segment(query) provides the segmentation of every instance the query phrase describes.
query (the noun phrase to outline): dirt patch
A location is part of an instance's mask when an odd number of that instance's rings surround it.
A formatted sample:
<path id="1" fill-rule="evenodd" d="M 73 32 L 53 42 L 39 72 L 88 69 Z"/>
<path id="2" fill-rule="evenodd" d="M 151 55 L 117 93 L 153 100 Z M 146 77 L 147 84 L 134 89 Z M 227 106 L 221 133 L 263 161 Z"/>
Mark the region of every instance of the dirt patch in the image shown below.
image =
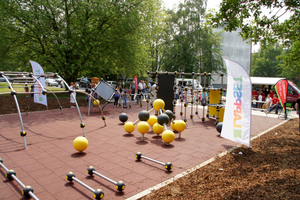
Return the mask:
<path id="1" fill-rule="evenodd" d="M 147 195 L 143 200 L 164 199 L 300 199 L 300 136 L 298 124 L 298 119 L 294 119 L 257 138 L 251 142 L 251 148 L 244 146 L 236 149 L 220 158 L 215 158 L 215 161 L 164 187 Z"/>

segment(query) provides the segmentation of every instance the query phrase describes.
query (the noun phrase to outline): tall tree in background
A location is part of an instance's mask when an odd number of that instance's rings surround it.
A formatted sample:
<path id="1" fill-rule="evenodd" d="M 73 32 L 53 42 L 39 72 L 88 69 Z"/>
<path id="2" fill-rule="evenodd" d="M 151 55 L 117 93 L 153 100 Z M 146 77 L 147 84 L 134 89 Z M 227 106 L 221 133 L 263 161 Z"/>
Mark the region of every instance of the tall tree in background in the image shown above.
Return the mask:
<path id="1" fill-rule="evenodd" d="M 211 28 L 204 25 L 201 19 L 204 15 L 206 6 L 206 1 L 198 0 L 186 0 L 183 4 L 179 4 L 178 10 L 175 12 L 171 10 L 168 11 L 168 17 L 166 21 L 166 25 L 164 41 L 162 44 L 164 50 L 161 55 L 161 66 L 163 70 L 170 71 L 198 72 L 208 72 L 217 71 L 221 65 L 221 60 L 220 56 L 221 46 L 220 48 L 221 39 L 217 33 L 213 33 Z"/>
<path id="2" fill-rule="evenodd" d="M 262 47 L 273 43 L 280 42 L 290 49 L 292 46 L 292 51 L 286 51 L 283 58 L 286 62 L 282 69 L 287 72 L 292 68 L 296 71 L 300 71 L 300 66 L 298 61 L 295 56 L 300 55 L 300 48 L 297 48 L 297 42 L 300 41 L 300 0 L 268 1 L 236 0 L 235 1 L 227 0 L 223 0 L 220 6 L 219 12 L 215 16 L 209 15 L 208 17 L 215 26 L 224 26 L 227 31 L 237 30 L 237 28 L 241 28 L 241 36 L 246 39 L 250 38 L 254 43 L 260 42 Z M 287 13 L 291 14 L 288 19 L 282 19 L 283 17 Z M 268 14 L 261 12 L 264 10 L 269 10 Z"/>
<path id="3" fill-rule="evenodd" d="M 277 44 L 278 45 L 271 45 L 265 48 L 261 48 L 258 53 L 256 53 L 252 54 L 251 69 L 251 76 L 264 77 L 277 77 L 281 76 L 282 70 L 281 64 L 283 63 L 279 56 L 281 56 L 283 52 L 283 48 L 282 46 Z"/>
<path id="4" fill-rule="evenodd" d="M 113 74 L 119 74 L 126 73 L 130 76 L 142 69 L 146 69 L 150 61 L 145 43 L 145 35 L 148 35 L 149 29 L 148 24 L 161 9 L 160 0 L 154 0 L 143 1 L 137 0 L 120 1 L 84 0 L 38 0 L 34 1 L 28 0 L 4 0 L 0 2 L 0 30 L 3 34 L 0 39 L 1 46 L 0 51 L 1 65 L 5 64 L 6 68 L 10 69 L 11 64 L 22 65 L 30 59 L 38 62 L 48 71 L 54 71 L 65 77 L 67 81 L 75 80 L 79 76 L 88 73 L 94 73 L 94 75 Z M 21 63 L 13 63 L 12 59 L 21 58 Z"/>

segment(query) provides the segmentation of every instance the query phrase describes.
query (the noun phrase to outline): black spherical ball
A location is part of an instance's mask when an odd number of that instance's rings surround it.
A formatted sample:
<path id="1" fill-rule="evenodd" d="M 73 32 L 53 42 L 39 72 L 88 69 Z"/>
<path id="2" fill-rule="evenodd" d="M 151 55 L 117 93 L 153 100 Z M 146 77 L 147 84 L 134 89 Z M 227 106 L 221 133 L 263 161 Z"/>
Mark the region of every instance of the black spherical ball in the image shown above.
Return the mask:
<path id="1" fill-rule="evenodd" d="M 164 114 L 159 115 L 157 118 L 157 122 L 161 125 L 168 124 L 169 120 L 170 120 L 168 115 L 163 113 Z"/>
<path id="2" fill-rule="evenodd" d="M 119 120 L 124 123 L 125 122 L 128 120 L 128 115 L 125 113 L 121 113 L 119 116 Z"/>
<path id="3" fill-rule="evenodd" d="M 149 117 L 150 117 L 148 111 L 143 110 L 143 111 L 140 112 L 138 116 L 139 120 L 142 121 L 148 121 Z"/>
<path id="4" fill-rule="evenodd" d="M 170 121 L 173 117 L 173 112 L 170 110 L 165 110 L 165 112 L 169 117 Z"/>
<path id="5" fill-rule="evenodd" d="M 218 124 L 217 122 L 216 128 L 219 133 L 221 133 L 222 129 L 223 122 L 219 122 Z"/>

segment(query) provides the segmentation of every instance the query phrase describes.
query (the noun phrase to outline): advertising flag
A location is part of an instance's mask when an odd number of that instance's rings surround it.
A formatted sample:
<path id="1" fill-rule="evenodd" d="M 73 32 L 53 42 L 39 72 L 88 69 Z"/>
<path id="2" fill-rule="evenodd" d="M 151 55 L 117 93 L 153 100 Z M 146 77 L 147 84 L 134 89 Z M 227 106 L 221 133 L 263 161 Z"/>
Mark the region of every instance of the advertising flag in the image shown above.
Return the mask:
<path id="1" fill-rule="evenodd" d="M 285 113 L 285 106 L 287 98 L 288 81 L 285 79 L 281 79 L 283 80 L 278 81 L 275 86 L 275 89 L 277 93 L 279 99 L 282 107 Z"/>
<path id="2" fill-rule="evenodd" d="M 252 86 L 249 74 L 247 72 L 240 64 L 234 61 L 227 58 L 224 58 L 227 68 L 227 92 L 225 109 L 223 125 L 222 126 L 221 137 L 237 142 L 250 147 L 251 131 L 251 107 L 252 101 L 251 96 Z"/>
<path id="3" fill-rule="evenodd" d="M 39 84 L 35 84 L 34 87 L 34 92 L 39 92 L 38 94 L 34 94 L 34 102 L 37 103 L 42 104 L 46 106 L 47 106 L 47 96 L 42 94 L 42 88 Z M 35 75 L 39 80 L 43 87 L 45 88 L 45 79 L 44 77 L 40 77 L 38 76 L 44 74 L 44 71 L 41 66 L 37 63 L 33 61 L 30 61 L 31 65 L 32 65 L 33 75 Z"/>
<path id="4" fill-rule="evenodd" d="M 134 75 L 133 80 L 134 82 L 135 80 L 136 91 L 138 87 L 138 79 L 137 75 Z"/>

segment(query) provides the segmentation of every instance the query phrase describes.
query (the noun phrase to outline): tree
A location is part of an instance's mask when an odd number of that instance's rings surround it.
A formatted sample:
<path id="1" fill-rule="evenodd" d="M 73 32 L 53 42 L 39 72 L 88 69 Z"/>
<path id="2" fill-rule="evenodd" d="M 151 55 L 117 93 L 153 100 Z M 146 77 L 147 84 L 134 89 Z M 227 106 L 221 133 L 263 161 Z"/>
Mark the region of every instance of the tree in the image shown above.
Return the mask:
<path id="1" fill-rule="evenodd" d="M 261 48 L 258 53 L 256 53 L 252 54 L 251 67 L 251 76 L 266 77 L 277 77 L 281 76 L 282 70 L 281 64 L 283 63 L 279 56 L 281 56 L 283 52 L 283 48 L 282 46 L 277 44 L 278 45 L 271 45 L 266 48 Z"/>
<path id="2" fill-rule="evenodd" d="M 295 43 L 300 40 L 300 0 L 268 1 L 264 0 L 260 1 L 244 0 L 224 0 L 220 5 L 220 11 L 214 15 L 210 14 L 207 17 L 210 22 L 215 26 L 223 26 L 226 31 L 238 30 L 236 29 L 241 27 L 241 36 L 245 39 L 250 39 L 255 43 L 260 42 L 263 47 L 277 42 L 282 43 L 285 47 L 290 49 L 293 45 L 292 51 L 286 51 L 283 58 L 286 62 L 284 71 L 288 72 L 291 67 L 298 72 L 300 68 L 299 62 L 293 57 L 300 54 L 300 50 Z M 290 17 L 286 20 L 281 19 L 286 13 L 290 13 Z M 261 10 L 268 10 L 270 14 L 264 14 Z"/>
<path id="3" fill-rule="evenodd" d="M 183 4 L 179 4 L 178 10 L 175 12 L 171 10 L 168 11 L 167 26 L 165 30 L 164 42 L 162 44 L 164 50 L 161 55 L 161 66 L 163 70 L 170 71 L 183 71 L 188 73 L 193 72 L 208 72 L 217 71 L 221 65 L 220 51 L 221 51 L 220 45 L 221 39 L 218 34 L 212 32 L 212 28 L 204 25 L 201 19 L 204 15 L 206 6 L 205 1 L 199 0 L 188 0 Z"/>
<path id="4" fill-rule="evenodd" d="M 145 40 L 145 36 L 149 30 L 147 26 L 149 21 L 153 18 L 155 12 L 161 11 L 159 0 L 140 1 L 136 0 L 121 1 L 117 0 L 112 1 L 92 0 L 38 0 L 34 1 L 28 0 L 4 0 L 0 2 L 1 23 L 0 24 L 0 31 L 6 33 L 0 41 L 4 48 L 0 48 L 1 54 L 1 60 L 5 60 L 4 64 L 9 65 L 15 57 L 17 55 L 27 54 L 22 61 L 30 59 L 38 62 L 48 71 L 58 72 L 62 76 L 68 81 L 74 81 L 77 77 L 88 74 L 92 74 L 101 76 L 113 74 L 121 74 L 125 73 L 130 76 L 142 70 L 146 71 L 147 66 L 149 66 L 148 52 L 144 45 Z"/>

